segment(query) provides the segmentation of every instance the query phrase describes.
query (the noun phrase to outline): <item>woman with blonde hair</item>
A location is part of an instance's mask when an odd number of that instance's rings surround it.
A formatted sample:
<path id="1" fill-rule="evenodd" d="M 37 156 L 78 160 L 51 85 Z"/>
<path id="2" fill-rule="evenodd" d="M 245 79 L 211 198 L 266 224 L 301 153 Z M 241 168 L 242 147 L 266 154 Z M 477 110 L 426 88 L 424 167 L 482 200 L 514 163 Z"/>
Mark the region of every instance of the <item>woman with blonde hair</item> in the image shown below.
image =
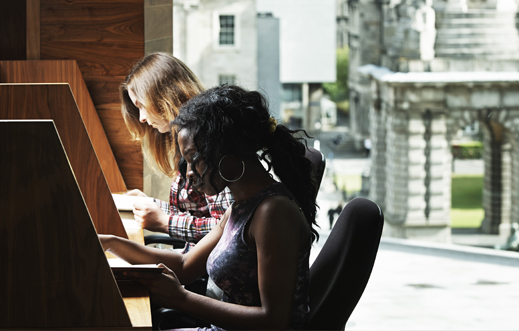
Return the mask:
<path id="1" fill-rule="evenodd" d="M 145 57 L 135 65 L 120 87 L 120 95 L 122 102 L 122 112 L 124 120 L 134 140 L 139 141 L 145 158 L 152 167 L 170 177 L 175 178 L 171 187 L 169 203 L 155 199 L 156 203 L 140 202 L 134 204 L 134 216 L 143 228 L 153 231 L 168 233 L 170 236 L 184 240 L 189 243 L 196 243 L 214 227 L 233 200 L 229 190 L 217 196 L 207 196 L 188 187 L 188 183 L 181 183 L 177 166 L 179 159 L 173 137 L 170 131 L 171 123 L 179 114 L 179 108 L 190 99 L 203 91 L 202 85 L 190 69 L 181 61 L 166 53 L 153 53 Z M 140 196 L 147 196 L 139 190 L 131 190 L 126 194 Z M 186 251 L 193 245 L 186 245 Z"/>

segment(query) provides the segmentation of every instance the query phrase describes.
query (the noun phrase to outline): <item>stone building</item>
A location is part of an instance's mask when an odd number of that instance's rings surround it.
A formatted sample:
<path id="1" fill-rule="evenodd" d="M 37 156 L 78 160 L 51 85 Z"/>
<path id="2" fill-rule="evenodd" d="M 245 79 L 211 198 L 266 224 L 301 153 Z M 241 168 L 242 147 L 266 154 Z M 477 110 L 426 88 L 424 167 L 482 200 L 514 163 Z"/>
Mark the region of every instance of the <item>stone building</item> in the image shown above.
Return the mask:
<path id="1" fill-rule="evenodd" d="M 393 1 L 349 0 L 350 98 L 351 130 L 358 145 L 369 136 L 372 141 L 372 165 L 370 183 L 370 196 L 384 208 L 386 220 L 385 235 L 406 238 L 416 238 L 444 242 L 450 242 L 451 158 L 450 144 L 456 131 L 476 121 L 483 127 L 485 173 L 483 199 L 485 217 L 482 226 L 484 232 L 506 236 L 510 233 L 511 223 L 519 221 L 519 101 L 519 40 L 516 22 L 517 6 L 514 0 L 413 0 Z"/>
<path id="2" fill-rule="evenodd" d="M 256 8 L 259 13 L 270 13 L 274 17 L 279 19 L 279 64 L 281 88 L 280 118 L 290 126 L 302 127 L 308 130 L 314 130 L 314 126 L 321 118 L 321 107 L 320 102 L 323 95 L 322 82 L 336 82 L 336 0 L 256 0 Z"/>
<path id="3" fill-rule="evenodd" d="M 321 86 L 323 82 L 334 82 L 336 78 L 335 59 L 336 27 L 335 22 L 336 0 L 175 0 L 173 10 L 173 55 L 185 62 L 201 80 L 205 87 L 211 87 L 225 83 L 241 85 L 250 89 L 260 89 L 268 95 L 273 114 L 289 125 L 312 130 L 320 118 L 321 110 L 320 103 L 323 93 Z"/>
<path id="4" fill-rule="evenodd" d="M 337 48 L 342 48 L 348 46 L 348 0 L 336 0 L 336 34 L 337 32 L 336 42 Z"/>
<path id="5" fill-rule="evenodd" d="M 255 4 L 255 0 L 175 0 L 173 10 L 173 55 L 183 61 L 198 77 L 207 88 L 219 85 L 223 83 L 239 84 L 250 89 L 256 89 L 258 68 L 257 53 L 257 24 Z"/>

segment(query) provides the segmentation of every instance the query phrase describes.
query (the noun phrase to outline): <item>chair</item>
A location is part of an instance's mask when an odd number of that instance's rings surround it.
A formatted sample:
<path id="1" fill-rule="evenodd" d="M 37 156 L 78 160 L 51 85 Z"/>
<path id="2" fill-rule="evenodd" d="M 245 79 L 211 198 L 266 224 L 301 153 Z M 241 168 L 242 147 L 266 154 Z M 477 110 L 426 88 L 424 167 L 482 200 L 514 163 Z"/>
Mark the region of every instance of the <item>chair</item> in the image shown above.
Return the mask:
<path id="1" fill-rule="evenodd" d="M 156 244 L 163 244 L 172 246 L 172 248 L 179 249 L 184 248 L 186 242 L 180 239 L 175 238 L 168 236 L 170 235 L 159 233 L 155 233 L 157 234 L 151 234 L 144 237 L 145 243 L 145 245 Z"/>
<path id="2" fill-rule="evenodd" d="M 325 244 L 310 269 L 310 315 L 307 330 L 344 330 L 347 321 L 360 299 L 369 279 L 375 260 L 381 236 L 384 218 L 383 214 L 378 205 L 368 199 L 356 198 L 346 205 L 340 215 Z"/>
<path id="3" fill-rule="evenodd" d="M 326 167 L 326 160 L 323 154 L 318 150 L 310 146 L 306 151 L 305 156 L 312 162 L 313 166 L 313 175 L 315 183 L 317 189 L 316 194 L 319 190 Z"/>

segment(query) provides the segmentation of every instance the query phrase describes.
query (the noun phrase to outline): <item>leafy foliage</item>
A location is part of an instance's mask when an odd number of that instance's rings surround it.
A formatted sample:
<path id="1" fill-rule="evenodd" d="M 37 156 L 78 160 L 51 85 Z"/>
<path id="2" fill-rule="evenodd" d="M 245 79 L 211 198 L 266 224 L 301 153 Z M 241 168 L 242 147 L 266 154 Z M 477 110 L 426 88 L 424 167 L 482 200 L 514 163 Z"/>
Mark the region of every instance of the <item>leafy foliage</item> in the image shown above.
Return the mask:
<path id="1" fill-rule="evenodd" d="M 348 47 L 344 47 L 336 50 L 336 62 L 337 78 L 336 82 L 332 83 L 323 83 L 323 88 L 325 92 L 329 95 L 332 101 L 339 103 L 348 100 L 348 83 L 349 61 L 349 51 Z"/>
<path id="2" fill-rule="evenodd" d="M 466 142 L 458 144 L 453 144 L 452 149 L 453 157 L 457 159 L 478 159 L 482 158 L 483 152 L 483 146 L 481 142 L 477 141 L 471 142 Z"/>

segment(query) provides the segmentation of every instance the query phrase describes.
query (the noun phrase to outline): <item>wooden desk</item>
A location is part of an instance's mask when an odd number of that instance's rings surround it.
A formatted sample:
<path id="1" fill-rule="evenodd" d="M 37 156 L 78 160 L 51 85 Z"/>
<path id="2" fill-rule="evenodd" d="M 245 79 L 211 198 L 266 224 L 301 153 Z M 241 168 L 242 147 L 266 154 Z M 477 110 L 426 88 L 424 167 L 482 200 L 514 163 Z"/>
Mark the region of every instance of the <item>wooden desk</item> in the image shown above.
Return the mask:
<path id="1" fill-rule="evenodd" d="M 41 119 L 52 119 L 59 135 L 59 144 L 65 149 L 67 161 L 74 172 L 74 176 L 97 232 L 101 234 L 111 234 L 126 238 L 126 234 L 112 199 L 109 188 L 95 151 L 92 146 L 91 139 L 86 129 L 74 97 L 68 84 L 0 84 L 0 120 Z"/>
<path id="2" fill-rule="evenodd" d="M 126 284 L 119 284 L 119 288 L 130 317 L 133 327 L 146 327 L 152 325 L 151 314 L 151 308 L 148 290 L 140 285 L 134 284 L 130 285 Z M 117 201 L 114 201 L 118 210 L 129 240 L 137 243 L 143 245 L 145 244 L 143 230 L 135 220 L 134 217 L 133 212 L 120 207 L 122 206 L 117 206 Z M 106 253 L 107 258 L 116 258 L 116 256 L 108 252 Z"/>
<path id="3" fill-rule="evenodd" d="M 0 180 L 0 208 L 3 212 L 0 222 L 0 260 L 4 265 L 0 277 L 0 328 L 14 329 L 19 328 L 93 328 L 132 327 L 132 323 L 101 246 L 88 209 L 53 120 L 0 120 Z M 19 100 L 20 109 L 25 105 L 23 100 Z"/>
<path id="4" fill-rule="evenodd" d="M 141 285 L 135 284 L 119 284 L 119 289 L 123 298 L 124 303 L 128 312 L 131 322 L 134 327 L 149 327 L 150 330 L 152 323 L 151 314 L 151 308 L 148 290 Z M 144 245 L 144 240 L 143 231 L 134 219 L 122 219 L 124 227 L 128 235 L 129 239 L 137 243 Z M 117 257 L 110 253 L 105 253 L 108 259 Z"/>
<path id="5" fill-rule="evenodd" d="M 0 208 L 3 212 L 0 222 L 0 260 L 6 265 L 0 274 L 0 328 L 15 329 L 45 329 L 123 330 L 135 327 L 151 330 L 151 312 L 147 290 L 138 286 L 118 288 L 100 243 L 90 214 L 53 121 L 49 120 L 0 120 L 0 184 Z M 138 242 L 143 242 L 142 230 L 125 221 L 129 233 Z M 121 222 L 116 210 L 116 221 Z"/>

